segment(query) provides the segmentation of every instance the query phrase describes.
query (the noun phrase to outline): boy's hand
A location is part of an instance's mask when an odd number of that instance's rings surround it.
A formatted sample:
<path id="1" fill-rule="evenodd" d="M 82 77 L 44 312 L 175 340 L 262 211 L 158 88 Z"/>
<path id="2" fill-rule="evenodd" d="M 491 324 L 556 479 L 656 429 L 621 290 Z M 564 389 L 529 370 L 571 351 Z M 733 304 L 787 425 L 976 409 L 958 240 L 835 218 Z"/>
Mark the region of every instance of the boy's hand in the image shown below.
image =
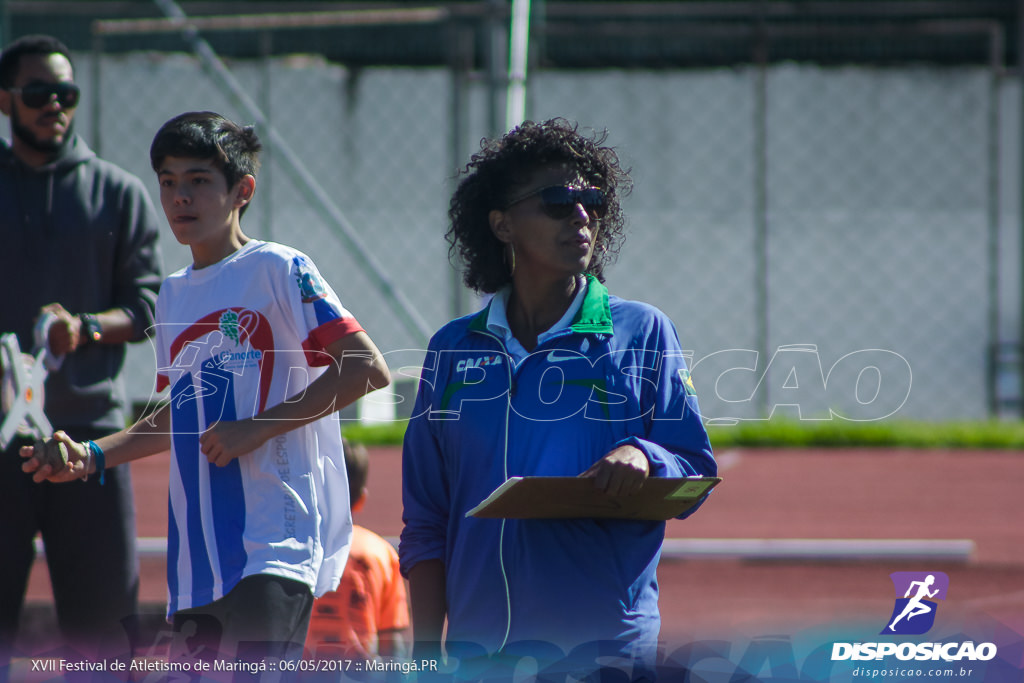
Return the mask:
<path id="1" fill-rule="evenodd" d="M 219 421 L 206 430 L 199 438 L 201 452 L 205 455 L 210 463 L 220 467 L 226 466 L 234 459 L 251 452 L 261 446 L 267 439 L 258 420 L 247 419 L 238 421 Z"/>
<path id="2" fill-rule="evenodd" d="M 630 495 L 638 492 L 649 475 L 650 468 L 646 456 L 642 451 L 631 445 L 623 445 L 613 450 L 607 454 L 579 476 L 585 478 L 594 478 L 596 487 L 612 496 L 625 495 Z"/>
<path id="3" fill-rule="evenodd" d="M 22 447 L 19 455 L 25 459 L 22 470 L 33 475 L 33 481 L 37 483 L 47 480 L 53 482 L 66 482 L 81 478 L 90 474 L 87 470 L 88 460 L 85 446 L 72 440 L 64 431 L 58 431 L 47 442 L 37 441 L 35 445 Z"/>

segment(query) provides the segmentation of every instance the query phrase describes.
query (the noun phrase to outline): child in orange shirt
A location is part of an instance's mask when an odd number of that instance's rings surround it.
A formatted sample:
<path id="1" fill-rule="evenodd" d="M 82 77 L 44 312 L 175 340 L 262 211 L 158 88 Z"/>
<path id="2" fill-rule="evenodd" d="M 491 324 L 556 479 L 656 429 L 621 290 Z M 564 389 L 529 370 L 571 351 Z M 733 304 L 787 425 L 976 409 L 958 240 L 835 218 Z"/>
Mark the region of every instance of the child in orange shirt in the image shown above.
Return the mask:
<path id="1" fill-rule="evenodd" d="M 325 652 L 349 659 L 400 658 L 407 656 L 406 633 L 410 625 L 406 586 L 400 573 L 398 555 L 393 546 L 379 535 L 359 525 L 354 525 L 350 554 L 338 588 L 317 599 L 314 603 L 306 644 L 307 653 L 321 658 Z M 369 462 L 366 447 L 344 440 L 345 459 L 353 513 L 364 505 Z"/>

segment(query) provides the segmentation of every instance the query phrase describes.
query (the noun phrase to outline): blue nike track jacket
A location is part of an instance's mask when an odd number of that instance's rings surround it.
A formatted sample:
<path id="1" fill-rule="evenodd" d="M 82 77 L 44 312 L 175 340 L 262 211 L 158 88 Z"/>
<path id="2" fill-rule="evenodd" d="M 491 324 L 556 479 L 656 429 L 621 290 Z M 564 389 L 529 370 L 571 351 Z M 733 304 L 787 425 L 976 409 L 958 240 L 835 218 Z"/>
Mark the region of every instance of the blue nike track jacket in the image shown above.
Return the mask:
<path id="1" fill-rule="evenodd" d="M 714 476 L 717 471 L 674 325 L 664 314 L 652 306 L 611 296 L 603 285 L 591 277 L 582 306 L 569 329 L 539 346 L 515 368 L 501 340 L 486 328 L 488 309 L 447 323 L 431 340 L 403 450 L 404 527 L 399 550 L 403 574 L 423 560 L 442 559 L 447 576 L 447 644 L 468 643 L 487 653 L 535 649 L 548 655 L 598 641 L 618 641 L 621 654 L 651 663 L 660 628 L 656 572 L 665 530 L 664 522 L 609 520 L 510 520 L 466 518 L 465 514 L 511 476 L 577 476 L 620 444 L 632 444 L 646 453 L 653 477 Z"/>

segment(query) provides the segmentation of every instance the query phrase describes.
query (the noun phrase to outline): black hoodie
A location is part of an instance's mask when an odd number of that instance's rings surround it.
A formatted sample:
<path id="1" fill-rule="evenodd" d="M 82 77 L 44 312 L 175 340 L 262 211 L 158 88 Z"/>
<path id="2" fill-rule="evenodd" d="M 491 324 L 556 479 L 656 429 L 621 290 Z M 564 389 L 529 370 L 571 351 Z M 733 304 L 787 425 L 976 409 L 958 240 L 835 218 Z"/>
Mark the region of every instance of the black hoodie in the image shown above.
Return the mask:
<path id="1" fill-rule="evenodd" d="M 144 339 L 152 325 L 154 306 L 161 279 L 157 246 L 158 216 L 140 179 L 98 156 L 78 137 L 73 135 L 56 160 L 35 169 L 19 161 L 5 140 L 0 140 L 0 275 L 5 285 L 0 297 L 0 333 L 16 332 L 23 352 L 33 352 L 32 328 L 42 305 L 58 302 L 73 314 L 99 312 L 120 306 L 130 313 L 135 323 L 134 341 Z M 119 429 L 125 425 L 123 389 L 119 379 L 125 356 L 124 345 L 90 344 L 67 356 L 59 371 L 49 374 L 45 387 L 45 411 L 56 430 L 83 427 Z"/>

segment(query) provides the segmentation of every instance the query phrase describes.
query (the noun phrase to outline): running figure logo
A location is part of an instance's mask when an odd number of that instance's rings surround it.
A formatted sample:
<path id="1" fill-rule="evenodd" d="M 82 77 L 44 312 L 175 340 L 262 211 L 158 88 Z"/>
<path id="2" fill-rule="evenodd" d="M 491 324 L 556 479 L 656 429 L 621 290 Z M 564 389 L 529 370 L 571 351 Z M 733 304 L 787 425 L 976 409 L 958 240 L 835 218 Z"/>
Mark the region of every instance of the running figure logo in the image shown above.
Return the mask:
<path id="1" fill-rule="evenodd" d="M 932 628 L 936 616 L 937 604 L 936 600 L 945 600 L 950 578 L 942 572 L 897 572 L 890 575 L 897 595 L 893 611 L 887 626 L 881 634 L 922 635 Z"/>

